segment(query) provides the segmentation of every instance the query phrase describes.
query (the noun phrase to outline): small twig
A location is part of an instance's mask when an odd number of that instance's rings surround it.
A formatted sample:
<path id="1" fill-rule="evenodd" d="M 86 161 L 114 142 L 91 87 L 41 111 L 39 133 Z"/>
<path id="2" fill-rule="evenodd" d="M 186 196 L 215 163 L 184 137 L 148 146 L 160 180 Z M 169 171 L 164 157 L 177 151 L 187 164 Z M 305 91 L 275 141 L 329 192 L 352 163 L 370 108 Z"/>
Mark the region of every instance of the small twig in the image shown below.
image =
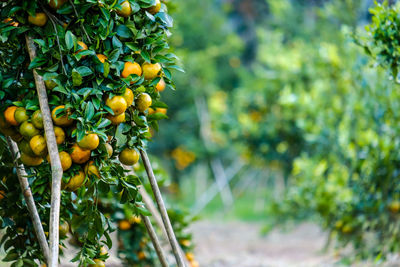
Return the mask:
<path id="1" fill-rule="evenodd" d="M 80 24 L 80 25 L 82 29 L 82 30 L 86 36 L 86 39 L 87 37 L 89 43 L 93 43 L 92 42 L 84 26 L 82 21 L 81 21 L 79 17 L 79 15 L 76 9 L 75 5 L 74 5 L 72 0 L 69 0 L 69 2 L 71 5 L 78 20 L 80 20 Z"/>
<path id="2" fill-rule="evenodd" d="M 60 161 L 58 147 L 56 141 L 54 129 L 49 106 L 45 85 L 42 77 L 34 69 L 33 71 L 40 107 L 43 118 L 43 120 L 51 166 L 52 176 L 51 198 L 50 219 L 50 258 L 48 262 L 48 267 L 58 267 L 59 245 L 59 223 L 60 209 L 61 187 L 61 182 L 63 171 Z M 36 57 L 36 48 L 31 36 L 25 35 L 27 47 L 31 61 Z"/>
<path id="3" fill-rule="evenodd" d="M 64 75 L 68 75 L 67 74 L 63 60 L 63 56 L 61 48 L 61 46 L 60 42 L 56 25 L 54 21 L 54 17 L 47 9 L 43 8 L 44 12 L 46 13 L 50 20 L 53 26 L 55 33 L 59 51 L 60 55 L 60 60 L 62 67 L 62 68 Z"/>
<path id="4" fill-rule="evenodd" d="M 159 259 L 162 266 L 163 267 L 167 267 L 169 266 L 166 259 L 165 254 L 160 244 L 159 240 L 153 227 L 150 220 L 147 216 L 141 215 L 141 217 L 145 225 L 149 235 L 154 247 Z"/>
<path id="5" fill-rule="evenodd" d="M 48 245 L 39 214 L 38 213 L 32 193 L 30 187 L 27 177 L 27 174 L 23 165 L 18 164 L 19 152 L 17 144 L 13 141 L 12 141 L 10 137 L 7 137 L 7 142 L 12 154 L 14 165 L 16 169 L 17 174 L 20 185 L 28 210 L 30 216 L 32 220 L 36 236 L 43 253 L 46 263 L 49 259 L 49 249 Z"/>
<path id="6" fill-rule="evenodd" d="M 166 208 L 159 188 L 150 162 L 148 157 L 146 151 L 141 149 L 140 152 L 147 175 L 154 195 L 161 215 L 165 228 L 167 232 L 168 238 L 172 248 L 178 267 L 185 267 L 183 256 L 180 252 L 178 243 L 173 229 Z"/>

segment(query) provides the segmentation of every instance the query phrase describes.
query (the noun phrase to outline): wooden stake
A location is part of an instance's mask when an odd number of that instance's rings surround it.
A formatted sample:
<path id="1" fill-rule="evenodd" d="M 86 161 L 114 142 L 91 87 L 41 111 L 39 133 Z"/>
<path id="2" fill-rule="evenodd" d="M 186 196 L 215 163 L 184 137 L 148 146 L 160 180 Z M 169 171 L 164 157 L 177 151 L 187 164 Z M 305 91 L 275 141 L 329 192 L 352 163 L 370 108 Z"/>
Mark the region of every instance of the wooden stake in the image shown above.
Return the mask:
<path id="1" fill-rule="evenodd" d="M 167 233 L 168 239 L 171 245 L 178 267 L 185 267 L 183 256 L 180 252 L 178 243 L 175 235 L 163 200 L 152 168 L 148 157 L 146 151 L 140 150 L 141 155 L 145 169 L 151 185 L 152 189 L 154 195 L 161 215 L 163 222 L 165 228 Z"/>
<path id="2" fill-rule="evenodd" d="M 161 264 L 162 266 L 163 267 L 167 267 L 169 266 L 166 259 L 165 254 L 160 244 L 159 240 L 153 227 L 150 220 L 147 216 L 141 215 L 141 217 L 144 223 L 149 234 L 150 238 L 152 242 Z"/>
<path id="3" fill-rule="evenodd" d="M 34 69 L 33 71 L 34 77 L 41 111 L 43 120 L 47 143 L 47 146 L 50 158 L 52 174 L 51 202 L 50 215 L 50 255 L 48 263 L 48 267 L 58 267 L 59 245 L 59 221 L 60 209 L 61 187 L 61 181 L 63 173 L 58 151 L 50 109 L 48 103 L 47 93 L 43 79 Z M 36 49 L 33 40 L 30 36 L 26 35 L 26 42 L 31 62 L 36 56 Z"/>
<path id="4" fill-rule="evenodd" d="M 18 147 L 16 143 L 12 141 L 10 137 L 7 137 L 7 141 L 13 158 L 13 162 L 16 169 L 17 174 L 20 185 L 27 207 L 30 217 L 31 217 L 37 239 L 42 250 L 46 263 L 49 259 L 49 249 L 48 245 L 41 221 L 36 207 L 30 187 L 27 177 L 28 176 L 23 165 L 22 164 L 18 164 L 18 160 L 20 156 Z"/>

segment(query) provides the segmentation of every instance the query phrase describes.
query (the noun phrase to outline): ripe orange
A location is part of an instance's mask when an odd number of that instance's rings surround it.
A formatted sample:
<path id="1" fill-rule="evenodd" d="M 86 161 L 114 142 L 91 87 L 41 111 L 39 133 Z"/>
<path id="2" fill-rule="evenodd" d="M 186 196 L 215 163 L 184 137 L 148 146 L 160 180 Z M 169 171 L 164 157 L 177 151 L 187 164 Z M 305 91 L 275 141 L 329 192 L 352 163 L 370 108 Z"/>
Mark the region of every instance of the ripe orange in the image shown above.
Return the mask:
<path id="1" fill-rule="evenodd" d="M 111 98 L 107 98 L 106 103 L 106 105 L 112 109 L 113 111 L 115 116 L 124 113 L 126 110 L 128 105 L 124 97 L 122 96 L 114 96 L 110 99 Z"/>
<path id="2" fill-rule="evenodd" d="M 64 111 L 64 115 L 59 114 L 57 115 L 56 116 L 56 111 L 60 109 L 64 109 L 66 108 L 65 107 L 64 105 L 60 105 L 53 109 L 52 114 L 52 118 L 55 125 L 60 126 L 69 126 L 73 124 L 73 119 L 69 118 L 71 112 L 68 109 L 65 113 L 65 110 Z"/>
<path id="3" fill-rule="evenodd" d="M 119 155 L 119 159 L 122 164 L 131 166 L 137 163 L 139 160 L 140 155 L 139 154 L 135 149 L 125 148 Z"/>
<path id="4" fill-rule="evenodd" d="M 137 98 L 135 102 L 135 106 L 138 111 L 143 112 L 148 109 L 151 105 L 152 104 L 152 100 L 150 96 L 146 93 L 141 93 Z"/>
<path id="5" fill-rule="evenodd" d="M 155 86 L 157 92 L 161 92 L 165 89 L 166 85 L 166 84 L 163 78 L 162 77 L 158 83 L 157 82 L 156 88 Z"/>
<path id="6" fill-rule="evenodd" d="M 391 202 L 390 202 L 388 206 L 389 211 L 393 213 L 398 213 L 400 209 L 400 201 L 396 200 L 395 200 Z"/>
<path id="7" fill-rule="evenodd" d="M 111 157 L 113 153 L 113 149 L 111 145 L 109 143 L 105 143 L 104 145 L 105 147 L 109 158 Z"/>
<path id="8" fill-rule="evenodd" d="M 12 26 L 17 27 L 19 26 L 19 23 L 14 21 L 12 20 L 14 19 L 8 18 L 7 18 L 3 20 L 4 23 L 8 23 Z"/>
<path id="9" fill-rule="evenodd" d="M 50 0 L 49 4 L 51 8 L 52 7 L 54 9 L 58 9 L 66 2 L 68 1 L 66 0 Z"/>
<path id="10" fill-rule="evenodd" d="M 158 73 L 160 72 L 162 68 L 160 64 L 158 63 L 153 64 L 145 62 L 145 63 L 142 64 L 142 68 L 145 80 L 151 80 L 157 77 Z"/>
<path id="11" fill-rule="evenodd" d="M 102 63 L 106 62 L 104 61 L 108 59 L 105 55 L 101 54 L 97 54 L 97 57 L 101 63 Z"/>
<path id="12" fill-rule="evenodd" d="M 190 262 L 190 267 L 199 267 L 200 266 L 198 262 L 195 260 L 191 261 Z"/>
<path id="13" fill-rule="evenodd" d="M 161 8 L 161 2 L 160 0 L 156 0 L 156 4 L 153 6 L 147 9 L 148 12 L 154 15 L 155 14 L 159 12 Z"/>
<path id="14" fill-rule="evenodd" d="M 107 119 L 109 119 L 111 121 L 112 125 L 117 125 L 121 123 L 125 122 L 125 115 L 126 117 L 125 113 L 123 113 L 121 114 L 116 116 L 108 115 L 107 114 Z"/>
<path id="15" fill-rule="evenodd" d="M 126 101 L 128 107 L 132 105 L 134 99 L 134 95 L 132 90 L 128 88 L 126 88 L 126 89 L 123 95 L 122 95 Z"/>
<path id="16" fill-rule="evenodd" d="M 102 260 L 98 259 L 97 259 L 92 260 L 96 263 L 94 264 L 90 264 L 89 267 L 105 267 L 105 264 Z"/>
<path id="17" fill-rule="evenodd" d="M 30 122 L 26 121 L 24 122 L 23 122 L 19 128 L 19 132 L 28 140 L 29 140 L 33 137 L 41 133 L 40 132 L 40 131 L 34 127 L 34 125 Z"/>
<path id="18" fill-rule="evenodd" d="M 78 142 L 78 144 L 82 149 L 89 150 L 93 150 L 97 148 L 99 144 L 100 141 L 98 135 L 94 133 L 91 133 L 84 136 L 82 140 Z"/>
<path id="19" fill-rule="evenodd" d="M 88 46 L 84 43 L 81 41 L 79 41 L 77 42 L 79 50 L 75 52 L 77 53 L 76 54 L 82 51 L 87 50 L 88 50 Z M 85 57 L 84 55 L 83 57 Z"/>
<path id="20" fill-rule="evenodd" d="M 29 116 L 27 114 L 26 109 L 22 107 L 19 107 L 15 110 L 14 117 L 18 124 L 20 124 L 28 120 L 29 118 Z"/>
<path id="21" fill-rule="evenodd" d="M 185 247 L 189 247 L 191 244 L 190 240 L 186 239 L 182 240 L 179 242 Z"/>
<path id="22" fill-rule="evenodd" d="M 121 220 L 119 223 L 119 229 L 125 231 L 130 229 L 131 227 L 131 225 L 128 220 Z"/>
<path id="23" fill-rule="evenodd" d="M 72 150 L 70 154 L 71 157 L 73 162 L 78 164 L 82 164 L 88 161 L 90 158 L 91 151 L 89 150 L 85 150 L 80 147 L 79 146 L 78 144 L 74 144 L 72 147 Z"/>
<path id="24" fill-rule="evenodd" d="M 146 255 L 143 251 L 139 251 L 137 254 L 137 256 L 139 260 L 143 260 L 146 259 Z"/>
<path id="25" fill-rule="evenodd" d="M 43 161 L 44 160 L 40 157 L 33 157 L 28 155 L 22 152 L 20 158 L 22 163 L 27 166 L 39 166 Z"/>
<path id="26" fill-rule="evenodd" d="M 129 2 L 130 1 L 125 1 L 121 3 L 121 8 L 116 10 L 117 14 L 122 17 L 129 17 L 132 13 L 132 8 Z"/>
<path id="27" fill-rule="evenodd" d="M 4 199 L 5 195 L 6 195 L 5 191 L 1 190 L 0 191 L 0 200 Z"/>
<path id="28" fill-rule="evenodd" d="M 39 12 L 35 14 L 35 16 L 28 15 L 28 22 L 32 24 L 40 27 L 44 26 L 47 22 L 48 19 L 46 14 L 41 12 Z"/>
<path id="29" fill-rule="evenodd" d="M 59 226 L 59 236 L 61 237 L 65 237 L 68 233 L 70 228 L 68 223 L 67 221 L 63 221 Z"/>
<path id="30" fill-rule="evenodd" d="M 36 110 L 33 114 L 31 118 L 31 121 L 34 126 L 38 129 L 43 129 L 44 127 L 43 122 L 43 118 L 40 110 Z"/>
<path id="31" fill-rule="evenodd" d="M 100 175 L 100 173 L 98 168 L 95 164 L 94 166 L 94 161 L 90 161 L 90 162 L 86 164 L 85 168 L 85 172 L 89 177 L 94 175 L 95 176 L 98 178 L 102 177 Z"/>
<path id="32" fill-rule="evenodd" d="M 18 144 L 18 146 L 21 152 L 33 157 L 36 157 L 35 153 L 33 151 L 30 146 L 29 142 L 23 139 L 24 140 L 21 140 Z"/>
<path id="33" fill-rule="evenodd" d="M 48 151 L 47 150 L 47 146 L 46 141 L 44 137 L 40 135 L 37 135 L 31 138 L 29 143 L 31 148 L 35 155 L 40 156 L 42 157 L 46 155 Z"/>
<path id="34" fill-rule="evenodd" d="M 165 108 L 157 108 L 154 110 L 153 108 L 149 108 L 148 110 L 148 114 L 151 115 L 151 114 L 160 113 L 165 114 L 167 113 L 167 109 Z"/>
<path id="35" fill-rule="evenodd" d="M 135 75 L 141 76 L 142 74 L 142 69 L 138 63 L 134 62 L 125 62 L 123 71 L 122 71 L 121 75 L 123 78 L 127 78 L 130 75 L 137 74 Z"/>
<path id="36" fill-rule="evenodd" d="M 79 170 L 79 172 L 73 176 L 71 178 L 65 187 L 67 189 L 71 191 L 75 191 L 76 190 L 83 185 L 83 183 L 85 179 L 85 173 L 81 170 Z"/>
<path id="37" fill-rule="evenodd" d="M 185 254 L 187 259 L 189 260 L 187 261 L 191 261 L 195 260 L 194 255 L 193 253 L 189 252 L 188 252 Z"/>
<path id="38" fill-rule="evenodd" d="M 15 119 L 14 115 L 17 108 L 16 106 L 10 106 L 4 111 L 4 115 L 6 122 L 10 125 L 17 126 L 18 124 L 18 123 Z"/>
<path id="39" fill-rule="evenodd" d="M 69 169 L 72 165 L 72 161 L 71 157 L 67 152 L 63 151 L 58 153 L 60 154 L 59 155 L 63 171 L 65 171 Z"/>
<path id="40" fill-rule="evenodd" d="M 129 218 L 129 222 L 132 224 L 140 224 L 141 222 L 141 217 L 134 215 L 133 215 Z"/>
<path id="41" fill-rule="evenodd" d="M 65 133 L 63 129 L 61 127 L 55 126 L 54 129 L 55 134 L 56 138 L 56 141 L 58 145 L 64 143 L 65 139 Z"/>

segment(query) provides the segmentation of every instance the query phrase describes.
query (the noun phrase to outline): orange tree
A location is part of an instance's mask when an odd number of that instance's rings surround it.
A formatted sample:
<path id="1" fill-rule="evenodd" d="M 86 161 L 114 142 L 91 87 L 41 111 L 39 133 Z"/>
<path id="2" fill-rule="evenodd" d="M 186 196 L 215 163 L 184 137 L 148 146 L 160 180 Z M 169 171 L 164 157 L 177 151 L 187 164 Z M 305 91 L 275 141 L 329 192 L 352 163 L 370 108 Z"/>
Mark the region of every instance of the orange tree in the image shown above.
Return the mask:
<path id="1" fill-rule="evenodd" d="M 102 242 L 111 247 L 110 233 L 114 230 L 112 216 L 105 216 L 98 207 L 102 195 L 108 195 L 122 203 L 126 203 L 134 214 L 148 214 L 141 204 L 141 198 L 137 190 L 140 180 L 135 174 L 128 175 L 123 165 L 135 165 L 139 160 L 139 149 L 143 149 L 150 138 L 150 127 L 158 130 L 158 120 L 167 117 L 161 113 L 150 114 L 148 109 L 168 108 L 160 99 L 160 91 L 174 87 L 171 77 L 171 69 L 181 69 L 175 64 L 176 58 L 168 49 L 167 37 L 173 20 L 166 12 L 166 7 L 159 0 L 119 1 L 62 0 L 38 1 L 19 0 L 15 1 L 0 1 L 0 94 L 1 168 L 5 169 L 6 176 L 1 184 L 2 228 L 6 229 L 2 242 L 7 253 L 5 260 L 13 262 L 13 266 L 36 266 L 36 260 L 45 261 L 37 243 L 23 203 L 20 190 L 16 186 L 16 174 L 11 165 L 9 150 L 4 137 L 11 137 L 18 145 L 21 155 L 19 160 L 25 166 L 35 201 L 45 232 L 49 229 L 50 178 L 51 174 L 43 122 L 35 87 L 33 68 L 44 79 L 63 171 L 61 199 L 61 225 L 64 230 L 68 227 L 78 238 L 81 249 L 73 260 L 83 266 L 101 266 L 108 256 L 104 251 Z M 31 62 L 25 43 L 25 39 L 33 39 L 37 55 Z"/>

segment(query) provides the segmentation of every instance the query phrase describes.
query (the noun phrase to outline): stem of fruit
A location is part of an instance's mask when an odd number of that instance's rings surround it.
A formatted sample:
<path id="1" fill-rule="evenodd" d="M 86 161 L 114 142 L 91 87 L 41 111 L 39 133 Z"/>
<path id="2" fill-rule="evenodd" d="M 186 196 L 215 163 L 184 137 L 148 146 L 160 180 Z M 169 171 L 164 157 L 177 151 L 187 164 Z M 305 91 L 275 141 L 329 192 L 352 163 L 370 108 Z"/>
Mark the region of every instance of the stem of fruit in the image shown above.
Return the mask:
<path id="1" fill-rule="evenodd" d="M 20 185 L 27 207 L 29 213 L 32 220 L 36 236 L 43 253 L 46 263 L 49 259 L 49 248 L 43 228 L 40 217 L 37 210 L 36 206 L 30 187 L 27 177 L 28 176 L 23 165 L 18 163 L 19 154 L 19 150 L 17 144 L 13 141 L 12 141 L 10 137 L 7 137 L 7 142 L 10 148 L 12 154 L 14 165 L 16 169 L 17 174 Z"/>
<path id="2" fill-rule="evenodd" d="M 60 209 L 61 187 L 61 183 L 63 172 L 59 156 L 58 147 L 56 141 L 52 119 L 48 102 L 47 94 L 44 82 L 41 76 L 39 76 L 35 69 L 33 71 L 40 107 L 43 119 L 44 128 L 46 136 L 48 152 L 50 157 L 52 176 L 51 198 L 50 217 L 50 230 L 49 239 L 50 255 L 48 263 L 48 267 L 58 267 L 59 245 L 59 223 Z M 36 49 L 32 37 L 26 35 L 26 42 L 31 62 L 36 56 Z"/>
<path id="3" fill-rule="evenodd" d="M 168 239 L 172 248 L 178 267 L 184 267 L 186 266 L 184 262 L 183 256 L 180 252 L 178 243 L 173 229 L 166 208 L 159 188 L 149 159 L 145 150 L 140 150 L 140 152 L 147 175 L 152 188 L 153 193 L 159 209 L 162 219 L 165 228 L 167 233 Z"/>
<path id="4" fill-rule="evenodd" d="M 163 267 L 167 267 L 169 266 L 166 259 L 165 254 L 160 244 L 159 240 L 153 227 L 150 220 L 147 216 L 141 215 L 141 217 L 145 225 L 149 235 L 154 247 L 159 259 L 161 264 Z"/>

